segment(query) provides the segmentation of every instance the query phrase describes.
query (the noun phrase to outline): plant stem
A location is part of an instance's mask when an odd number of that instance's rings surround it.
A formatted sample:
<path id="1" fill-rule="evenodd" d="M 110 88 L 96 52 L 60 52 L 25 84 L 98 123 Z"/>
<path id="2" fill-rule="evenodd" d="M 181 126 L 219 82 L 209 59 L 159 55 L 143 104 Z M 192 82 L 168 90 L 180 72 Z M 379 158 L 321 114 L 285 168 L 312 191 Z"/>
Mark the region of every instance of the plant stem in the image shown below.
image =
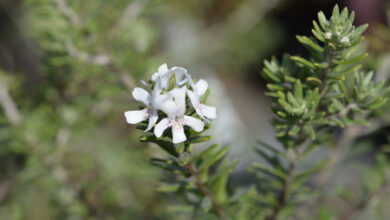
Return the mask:
<path id="1" fill-rule="evenodd" d="M 276 206 L 273 208 L 271 216 L 270 215 L 269 220 L 277 220 L 279 216 L 281 210 L 282 210 L 286 203 L 290 186 L 292 180 L 294 176 L 295 169 L 297 164 L 297 162 L 295 162 L 290 165 L 290 166 L 281 192 L 278 197 L 277 202 L 278 202 Z"/>
<path id="2" fill-rule="evenodd" d="M 389 184 L 388 182 L 384 182 L 384 184 L 376 190 L 374 191 L 358 203 L 354 206 L 342 214 L 338 219 L 341 220 L 348 220 L 352 219 L 353 215 L 357 212 L 367 207 L 370 202 L 371 201 L 377 196 L 381 194 L 384 190 L 385 191 Z"/>
<path id="3" fill-rule="evenodd" d="M 7 117 L 11 124 L 15 125 L 19 125 L 22 121 L 22 117 L 13 99 L 9 93 L 9 89 L 8 89 L 7 85 L 2 82 L 0 82 L 0 104 L 3 108 L 5 116 Z"/>
<path id="4" fill-rule="evenodd" d="M 227 218 L 226 214 L 222 208 L 208 188 L 204 185 L 198 172 L 193 168 L 192 161 L 191 161 L 185 165 L 185 167 L 190 174 L 190 175 L 195 177 L 196 183 L 196 185 L 198 188 L 204 195 L 205 196 L 210 198 L 212 203 L 212 207 L 213 209 L 217 214 L 220 218 L 226 220 Z"/>
<path id="5" fill-rule="evenodd" d="M 295 150 L 296 155 L 297 153 L 297 158 L 290 163 L 284 182 L 283 187 L 277 199 L 277 205 L 273 208 L 272 213 L 269 218 L 266 219 L 271 220 L 277 220 L 279 217 L 281 211 L 287 203 L 289 191 L 290 189 L 291 183 L 294 178 L 295 172 L 297 167 L 300 160 L 300 156 L 303 152 L 303 150 L 307 145 L 309 142 L 310 144 L 309 139 L 305 136 L 301 136 L 301 140 L 296 149 Z"/>
<path id="6" fill-rule="evenodd" d="M 345 154 L 349 149 L 350 148 L 352 143 L 355 139 L 361 132 L 361 127 L 359 126 L 350 126 L 345 129 L 343 133 L 343 137 L 340 141 L 339 139 L 337 144 L 332 152 L 331 159 L 330 161 L 324 169 L 319 173 L 318 178 L 316 184 L 318 188 L 321 188 L 328 180 L 331 176 L 334 170 L 345 155 Z"/>

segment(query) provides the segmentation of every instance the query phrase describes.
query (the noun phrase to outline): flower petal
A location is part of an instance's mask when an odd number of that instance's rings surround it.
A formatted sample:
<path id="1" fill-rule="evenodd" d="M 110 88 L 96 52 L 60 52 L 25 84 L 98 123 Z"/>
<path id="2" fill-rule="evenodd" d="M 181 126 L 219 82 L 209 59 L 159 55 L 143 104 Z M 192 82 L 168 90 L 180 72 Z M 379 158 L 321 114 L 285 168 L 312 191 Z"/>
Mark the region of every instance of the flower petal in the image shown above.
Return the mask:
<path id="1" fill-rule="evenodd" d="M 187 94 L 194 108 L 197 108 L 200 103 L 199 95 L 198 97 L 193 91 L 189 90 L 187 90 Z"/>
<path id="2" fill-rule="evenodd" d="M 168 67 L 166 63 L 165 63 L 161 65 L 160 65 L 158 69 L 159 74 L 160 73 L 164 73 L 168 71 Z"/>
<path id="3" fill-rule="evenodd" d="M 154 132 L 154 133 L 156 137 L 160 137 L 163 133 L 169 126 L 169 119 L 167 118 L 162 119 L 155 127 Z"/>
<path id="4" fill-rule="evenodd" d="M 152 75 L 151 80 L 154 81 L 155 81 L 159 78 L 160 74 L 159 72 L 156 72 Z"/>
<path id="5" fill-rule="evenodd" d="M 204 127 L 204 123 L 200 120 L 196 118 L 189 116 L 184 116 L 184 124 L 189 126 L 194 130 L 198 132 L 201 132 L 202 131 Z"/>
<path id="6" fill-rule="evenodd" d="M 174 66 L 171 70 L 172 73 L 175 73 L 176 79 L 176 84 L 177 86 L 181 86 L 186 82 L 189 77 L 188 71 L 185 68 L 181 67 Z"/>
<path id="7" fill-rule="evenodd" d="M 167 100 L 161 104 L 161 108 L 160 108 L 163 112 L 167 114 L 169 118 L 174 118 L 176 116 L 177 110 L 177 106 L 175 102 L 175 101 L 172 100 L 174 99 L 169 99 Z"/>
<path id="8" fill-rule="evenodd" d="M 132 124 L 136 124 L 147 119 L 148 118 L 147 109 L 142 109 L 144 110 L 140 110 L 128 111 L 124 113 L 124 114 L 126 118 L 127 123 Z"/>
<path id="9" fill-rule="evenodd" d="M 147 129 L 144 131 L 148 131 L 152 129 L 151 128 L 154 126 L 158 119 L 158 117 L 157 113 L 155 114 L 153 114 L 150 118 L 149 116 L 149 121 Z"/>
<path id="10" fill-rule="evenodd" d="M 186 141 L 187 139 L 185 135 L 183 126 L 180 124 L 178 123 L 173 126 L 172 127 L 172 139 L 174 144 L 180 143 Z"/>
<path id="11" fill-rule="evenodd" d="M 175 112 L 175 116 L 182 116 L 185 112 L 186 105 L 185 102 L 185 97 L 187 88 L 184 86 L 180 88 L 176 88 L 170 91 L 171 96 L 172 95 L 174 102 L 176 106 Z"/>
<path id="12" fill-rule="evenodd" d="M 145 103 L 147 106 L 149 103 L 150 96 L 149 93 L 144 89 L 139 87 L 135 87 L 132 93 L 132 94 L 135 100 Z"/>
<path id="13" fill-rule="evenodd" d="M 217 117 L 216 112 L 216 108 L 211 106 L 203 105 L 205 104 L 200 104 L 199 109 L 200 107 L 201 114 L 208 118 L 213 119 Z"/>
<path id="14" fill-rule="evenodd" d="M 205 93 L 208 88 L 208 84 L 207 81 L 206 81 L 202 79 L 200 79 L 196 84 L 196 90 L 198 91 L 196 91 L 199 96 L 201 96 Z"/>
<path id="15" fill-rule="evenodd" d="M 142 80 L 141 79 L 141 83 L 145 86 L 149 88 L 150 88 L 150 86 L 146 81 Z"/>

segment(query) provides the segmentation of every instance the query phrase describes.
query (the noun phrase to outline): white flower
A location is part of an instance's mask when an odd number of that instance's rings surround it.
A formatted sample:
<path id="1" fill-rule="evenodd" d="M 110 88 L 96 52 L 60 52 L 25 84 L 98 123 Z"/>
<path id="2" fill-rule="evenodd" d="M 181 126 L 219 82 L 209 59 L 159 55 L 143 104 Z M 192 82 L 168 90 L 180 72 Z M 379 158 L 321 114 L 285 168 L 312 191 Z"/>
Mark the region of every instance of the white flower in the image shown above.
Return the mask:
<path id="1" fill-rule="evenodd" d="M 204 95 L 208 87 L 208 84 L 206 80 L 200 79 L 196 84 L 192 84 L 193 90 L 194 91 L 188 90 L 187 91 L 188 97 L 189 97 L 192 104 L 198 115 L 204 119 L 205 119 L 205 117 L 212 119 L 216 118 L 216 108 L 214 107 L 208 106 L 202 103 L 200 99 L 201 96 Z"/>
<path id="2" fill-rule="evenodd" d="M 163 64 L 159 66 L 161 67 L 158 68 L 158 72 L 156 72 L 151 76 L 152 81 L 156 82 L 157 85 L 162 89 L 168 89 L 169 87 L 169 81 L 171 76 L 171 72 L 170 72 L 166 63 Z"/>
<path id="3" fill-rule="evenodd" d="M 182 67 L 173 66 L 171 70 L 170 69 L 171 74 L 175 74 L 176 86 L 179 87 L 183 85 L 187 82 L 187 81 L 192 82 L 192 79 L 190 75 L 186 69 Z"/>
<path id="4" fill-rule="evenodd" d="M 325 33 L 325 38 L 328 39 L 330 39 L 332 37 L 332 33 L 328 32 Z"/>
<path id="5" fill-rule="evenodd" d="M 179 67 L 175 66 L 170 69 L 169 70 L 166 62 L 159 67 L 158 72 L 157 72 L 153 74 L 151 79 L 162 89 L 164 89 L 168 90 L 169 88 L 169 84 L 172 74 L 175 74 L 176 86 L 179 87 L 183 85 L 186 81 L 192 80 L 186 69 L 182 67 Z"/>
<path id="6" fill-rule="evenodd" d="M 156 137 L 160 137 L 167 128 L 172 127 L 172 135 L 173 143 L 179 143 L 183 142 L 187 139 L 184 132 L 184 125 L 190 126 L 193 129 L 198 132 L 202 131 L 204 127 L 204 123 L 200 120 L 190 116 L 184 115 L 186 106 L 185 101 L 185 97 L 187 88 L 185 86 L 181 88 L 176 88 L 169 92 L 171 95 L 170 99 L 164 102 L 165 103 L 161 106 L 161 110 L 165 112 L 168 117 L 161 120 L 155 127 L 154 132 Z"/>
<path id="7" fill-rule="evenodd" d="M 149 118 L 149 123 L 147 129 L 144 131 L 149 131 L 158 120 L 158 110 L 160 107 L 169 97 L 167 94 L 161 95 L 159 87 L 155 86 L 151 95 L 145 90 L 141 88 L 137 87 L 133 90 L 132 94 L 135 100 L 142 102 L 147 106 L 144 109 L 140 110 L 127 111 L 124 114 L 128 123 L 131 124 L 136 124 Z"/>
<path id="8" fill-rule="evenodd" d="M 344 37 L 340 40 L 340 42 L 345 44 L 349 44 L 350 41 L 348 37 L 346 36 Z"/>

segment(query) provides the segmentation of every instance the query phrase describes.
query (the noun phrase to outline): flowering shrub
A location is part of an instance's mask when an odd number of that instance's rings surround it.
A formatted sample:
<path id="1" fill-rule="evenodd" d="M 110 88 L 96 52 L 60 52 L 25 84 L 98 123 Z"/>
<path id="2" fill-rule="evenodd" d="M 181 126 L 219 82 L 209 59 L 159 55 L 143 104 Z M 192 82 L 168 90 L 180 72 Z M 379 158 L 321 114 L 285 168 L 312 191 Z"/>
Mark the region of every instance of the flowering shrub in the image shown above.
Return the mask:
<path id="1" fill-rule="evenodd" d="M 166 159 L 152 158 L 150 162 L 164 169 L 172 172 L 172 178 L 165 182 L 159 191 L 174 192 L 187 204 L 175 206 L 175 211 L 191 211 L 201 219 L 214 219 L 213 213 L 221 219 L 270 219 L 291 218 L 291 214 L 298 217 L 297 206 L 311 199 L 315 201 L 314 197 L 320 190 L 308 185 L 312 176 L 319 172 L 328 172 L 335 163 L 327 158 L 318 160 L 307 168 L 300 168 L 300 164 L 317 149 L 337 140 L 333 134 L 348 126 L 360 124 L 367 125 L 374 115 L 376 109 L 380 108 L 386 103 L 389 90 L 388 83 L 384 81 L 378 83 L 372 82 L 373 72 L 366 73 L 358 62 L 365 57 L 367 53 L 357 54 L 355 49 L 363 39 L 362 34 L 368 25 L 353 26 L 354 13 L 349 13 L 346 8 L 340 12 L 337 4 L 329 20 L 321 11 L 318 15 L 318 23 L 314 21 L 313 37 L 297 36 L 298 41 L 311 53 L 309 58 L 285 55 L 280 63 L 275 58 L 264 63 L 263 76 L 267 80 L 268 94 L 272 101 L 272 110 L 276 116 L 273 122 L 280 147 L 272 146 L 261 142 L 261 147 L 256 150 L 265 163 L 254 163 L 251 172 L 259 180 L 256 185 L 243 193 L 238 190 L 227 190 L 228 176 L 238 161 L 230 162 L 223 159 L 227 149 L 212 145 L 201 152 L 194 150 L 193 144 L 209 140 L 210 136 L 201 136 L 203 131 L 209 126 L 210 120 L 216 117 L 216 108 L 205 105 L 209 91 L 207 82 L 203 80 L 194 81 L 186 69 L 179 67 L 168 68 L 166 64 L 161 65 L 159 69 L 145 85 L 149 91 L 137 87 L 132 92 L 134 99 L 145 104 L 142 110 L 126 111 L 125 116 L 129 124 L 143 123 L 137 128 L 146 129 L 146 135 L 141 137 L 141 141 L 156 143 L 171 155 Z M 355 211 L 363 208 L 379 192 L 374 190 L 355 207 L 341 215 L 340 219 L 349 219 Z M 380 171 L 387 166 L 387 161 L 383 156 L 379 156 Z M 387 183 L 387 173 L 381 172 L 381 190 Z"/>
<path id="2" fill-rule="evenodd" d="M 203 97 L 206 93 L 208 89 L 208 83 L 202 79 L 195 83 L 187 70 L 181 67 L 174 67 L 169 70 L 166 63 L 159 67 L 158 72 L 154 73 L 149 83 L 143 83 L 152 90 L 150 94 L 144 89 L 137 87 L 133 90 L 132 94 L 135 100 L 142 102 L 147 106 L 141 110 L 129 111 L 125 112 L 125 116 L 128 123 L 132 124 L 136 124 L 143 121 L 148 120 L 148 125 L 146 131 L 150 131 L 154 126 L 154 133 L 156 137 L 161 137 L 166 129 L 171 127 L 172 142 L 175 144 L 181 143 L 187 140 L 184 130 L 184 126 L 188 126 L 198 133 L 204 130 L 204 122 L 192 115 L 196 114 L 206 122 L 210 122 L 207 118 L 211 119 L 216 118 L 216 108 L 203 104 L 207 97 Z M 186 95 L 188 95 L 190 103 L 187 103 Z M 156 124 L 160 116 L 163 118 Z M 190 108 L 186 109 L 188 105 Z"/>

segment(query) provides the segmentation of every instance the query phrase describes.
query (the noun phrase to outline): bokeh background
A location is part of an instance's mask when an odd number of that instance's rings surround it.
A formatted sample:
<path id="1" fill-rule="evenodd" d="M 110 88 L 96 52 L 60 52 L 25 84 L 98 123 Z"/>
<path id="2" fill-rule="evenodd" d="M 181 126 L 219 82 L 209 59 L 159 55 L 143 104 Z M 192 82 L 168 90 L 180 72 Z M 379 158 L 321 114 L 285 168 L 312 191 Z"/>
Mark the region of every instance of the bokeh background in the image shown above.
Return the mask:
<path id="1" fill-rule="evenodd" d="M 386 0 L 355 0 L 341 1 L 319 0 L 169 0 L 96 0 L 92 1 L 70 0 L 0 0 L 0 100 L 1 104 L 0 125 L 0 219 L 30 219 L 34 220 L 61 219 L 191 219 L 187 214 L 171 212 L 170 205 L 177 202 L 175 196 L 155 191 L 160 181 L 167 176 L 147 162 L 151 155 L 165 155 L 156 146 L 139 143 L 138 138 L 142 133 L 126 123 L 122 112 L 138 107 L 130 92 L 142 80 L 148 79 L 157 69 L 159 65 L 166 62 L 170 66 L 184 66 L 196 77 L 208 80 L 211 88 L 210 103 L 218 107 L 218 116 L 210 132 L 215 138 L 210 142 L 230 145 L 229 157 L 241 160 L 232 177 L 232 185 L 245 189 L 253 180 L 247 170 L 248 165 L 259 158 L 252 153 L 258 139 L 271 143 L 276 143 L 270 121 L 272 117 L 269 100 L 265 95 L 265 82 L 260 76 L 263 60 L 272 56 L 279 58 L 285 53 L 306 55 L 304 49 L 295 39 L 295 35 L 310 35 L 312 23 L 320 9 L 329 16 L 335 3 L 356 11 L 356 25 L 370 23 L 363 47 L 369 50 L 370 56 L 364 61 L 367 68 L 377 71 L 377 80 L 387 79 L 390 75 L 390 2 Z M 324 190 L 327 195 L 316 203 L 302 206 L 302 219 L 312 219 L 316 215 L 327 215 L 327 210 L 337 213 L 347 206 L 334 192 L 342 185 L 358 191 L 361 184 L 359 166 L 363 160 L 369 164 L 376 151 L 390 143 L 390 116 L 388 107 L 370 129 L 363 129 L 358 143 L 370 150 L 339 166 Z M 388 207 L 390 194 L 385 194 L 376 203 L 375 210 L 363 213 L 361 219 L 390 219 Z M 331 155 L 330 151 L 323 150 L 322 155 Z M 358 145 L 352 139 L 348 145 Z"/>

